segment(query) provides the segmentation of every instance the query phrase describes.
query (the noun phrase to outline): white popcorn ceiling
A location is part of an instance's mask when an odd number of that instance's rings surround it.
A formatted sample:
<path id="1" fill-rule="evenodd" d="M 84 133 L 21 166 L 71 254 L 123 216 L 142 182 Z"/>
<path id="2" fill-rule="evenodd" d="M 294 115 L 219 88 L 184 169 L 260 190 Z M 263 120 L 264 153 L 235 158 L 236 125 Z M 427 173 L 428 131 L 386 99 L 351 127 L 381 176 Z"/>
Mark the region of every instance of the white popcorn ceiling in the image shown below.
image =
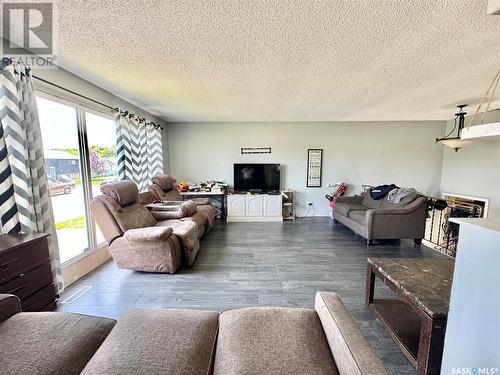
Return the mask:
<path id="1" fill-rule="evenodd" d="M 485 0 L 417 0 L 395 1 L 386 0 L 302 1 L 279 0 L 259 1 L 245 0 L 105 1 L 59 0 L 59 54 L 62 67 L 170 121 L 296 121 L 443 120 L 453 118 L 456 105 L 464 102 L 477 105 L 500 66 L 500 16 L 487 16 Z M 498 99 L 492 107 L 499 108 Z"/>

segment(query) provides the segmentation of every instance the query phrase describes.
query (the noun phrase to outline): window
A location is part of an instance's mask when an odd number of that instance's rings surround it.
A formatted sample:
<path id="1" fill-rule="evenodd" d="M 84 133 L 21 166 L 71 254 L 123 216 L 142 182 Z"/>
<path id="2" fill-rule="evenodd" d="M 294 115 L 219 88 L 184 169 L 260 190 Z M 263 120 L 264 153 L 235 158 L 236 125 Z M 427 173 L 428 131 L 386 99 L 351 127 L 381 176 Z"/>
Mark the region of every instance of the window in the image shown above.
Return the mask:
<path id="1" fill-rule="evenodd" d="M 89 154 L 89 159 L 91 175 L 92 196 L 100 195 L 100 185 L 109 182 L 118 180 L 117 170 L 116 149 L 116 128 L 114 120 L 92 113 L 85 113 L 86 119 L 86 130 L 88 142 Z M 96 227 L 96 237 L 98 245 L 106 241 L 97 225 Z"/>
<path id="2" fill-rule="evenodd" d="M 112 118 L 86 110 L 82 107 L 72 103 L 68 103 L 50 99 L 44 96 L 37 96 L 37 100 L 47 174 L 57 233 L 60 253 L 61 263 L 65 263 L 89 250 L 95 249 L 98 245 L 104 242 L 104 238 L 90 217 L 89 202 L 91 198 L 99 193 L 99 188 L 101 184 L 117 179 L 116 164 L 115 124 Z"/>

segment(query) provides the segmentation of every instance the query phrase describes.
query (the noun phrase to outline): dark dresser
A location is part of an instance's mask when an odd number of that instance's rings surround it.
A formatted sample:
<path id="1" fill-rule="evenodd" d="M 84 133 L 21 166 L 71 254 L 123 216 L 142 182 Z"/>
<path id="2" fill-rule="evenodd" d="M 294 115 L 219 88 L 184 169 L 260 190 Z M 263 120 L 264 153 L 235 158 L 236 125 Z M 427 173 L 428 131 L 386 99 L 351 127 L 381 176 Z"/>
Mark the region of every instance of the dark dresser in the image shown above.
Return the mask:
<path id="1" fill-rule="evenodd" d="M 51 269 L 47 239 L 48 234 L 17 234 L 13 235 L 3 234 L 0 237 L 0 293 L 13 294 L 20 298 L 22 311 L 44 311 L 55 310 L 57 306 L 56 300 L 57 300 Z"/>

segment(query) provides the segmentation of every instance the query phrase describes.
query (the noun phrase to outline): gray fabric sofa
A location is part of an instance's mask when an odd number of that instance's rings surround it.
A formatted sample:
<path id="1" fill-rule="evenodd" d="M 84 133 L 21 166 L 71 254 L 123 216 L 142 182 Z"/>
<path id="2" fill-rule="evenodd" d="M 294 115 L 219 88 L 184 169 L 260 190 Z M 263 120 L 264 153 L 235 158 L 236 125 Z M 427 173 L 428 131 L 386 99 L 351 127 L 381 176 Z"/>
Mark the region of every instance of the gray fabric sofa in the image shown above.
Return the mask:
<path id="1" fill-rule="evenodd" d="M 4 311 L 0 321 L 0 369 L 7 374 L 71 374 L 100 375 L 145 374 L 236 375 L 240 374 L 343 375 L 373 375 L 386 374 L 385 369 L 338 296 L 333 293 L 317 292 L 314 309 L 300 308 L 260 307 L 229 310 L 221 313 L 195 310 L 130 310 L 121 317 L 116 325 L 113 320 L 61 312 L 39 313 L 19 313 L 17 297 L 0 295 L 0 311 Z"/>
<path id="2" fill-rule="evenodd" d="M 342 223 L 367 240 L 367 244 L 371 245 L 373 240 L 384 239 L 414 239 L 415 243 L 420 244 L 424 237 L 427 212 L 427 198 L 414 193 L 405 197 L 397 204 L 388 201 L 386 197 L 379 200 L 374 200 L 371 196 L 368 190 L 363 196 L 345 197 L 337 197 L 333 209 L 333 215 L 334 221 Z"/>

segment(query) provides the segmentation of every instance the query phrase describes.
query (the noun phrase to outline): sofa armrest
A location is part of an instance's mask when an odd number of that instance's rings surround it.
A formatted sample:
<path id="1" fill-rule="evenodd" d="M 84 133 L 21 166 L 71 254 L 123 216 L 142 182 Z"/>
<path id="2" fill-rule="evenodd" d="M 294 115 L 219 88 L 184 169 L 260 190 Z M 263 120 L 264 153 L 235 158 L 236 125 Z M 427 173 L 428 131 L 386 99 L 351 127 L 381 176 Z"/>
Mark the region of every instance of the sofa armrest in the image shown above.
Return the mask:
<path id="1" fill-rule="evenodd" d="M 338 296 L 334 293 L 318 292 L 315 299 L 315 309 L 319 317 L 340 375 L 377 375 L 387 374 L 387 372 L 376 354 L 372 349 L 359 328 Z"/>
<path id="2" fill-rule="evenodd" d="M 335 198 L 335 203 L 344 203 L 357 204 L 361 204 L 362 200 L 363 200 L 363 196 L 340 196 Z"/>
<path id="3" fill-rule="evenodd" d="M 164 226 L 166 227 L 150 227 L 134 229 L 129 230 L 124 233 L 124 238 L 131 242 L 137 242 L 160 241 L 167 240 L 173 232 L 173 228 Z"/>
<path id="4" fill-rule="evenodd" d="M 6 320 L 16 314 L 21 312 L 21 308 L 19 299 L 15 295 L 7 294 L 0 294 L 0 322 Z"/>

